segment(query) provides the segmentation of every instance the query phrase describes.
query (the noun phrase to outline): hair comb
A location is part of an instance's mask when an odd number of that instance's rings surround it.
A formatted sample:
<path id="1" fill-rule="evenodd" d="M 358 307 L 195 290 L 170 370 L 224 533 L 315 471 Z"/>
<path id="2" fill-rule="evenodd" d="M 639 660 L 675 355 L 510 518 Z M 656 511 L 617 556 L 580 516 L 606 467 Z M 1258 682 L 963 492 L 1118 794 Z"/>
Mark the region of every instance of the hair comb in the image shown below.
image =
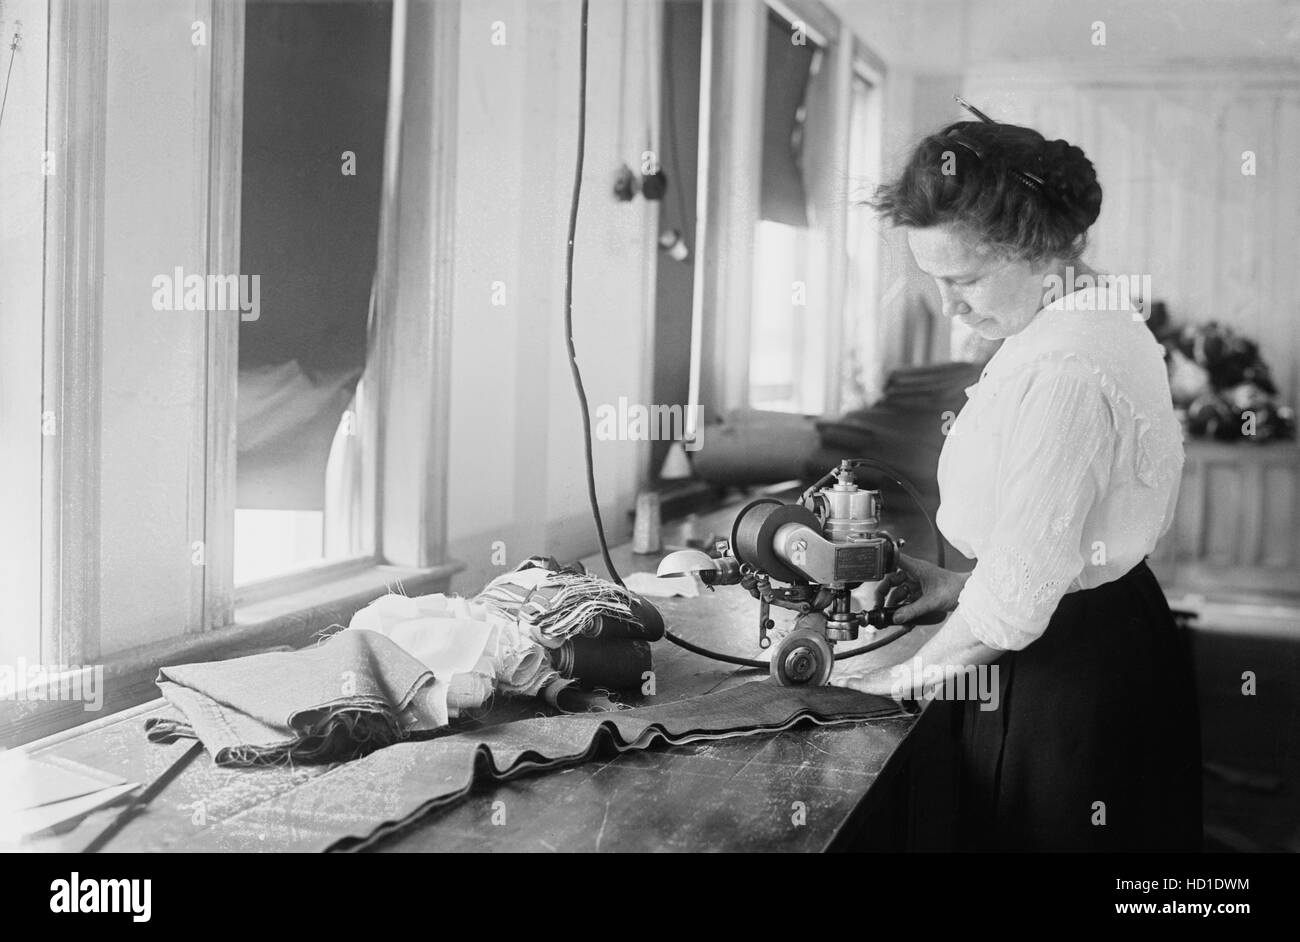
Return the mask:
<path id="1" fill-rule="evenodd" d="M 954 100 L 962 107 L 971 113 L 982 122 L 992 124 L 998 123 L 984 113 L 967 102 L 958 95 L 954 95 Z"/>
<path id="2" fill-rule="evenodd" d="M 1039 193 L 1048 194 L 1047 188 L 1043 178 L 1030 172 L 1013 168 L 1009 171 L 1025 185 Z M 958 95 L 953 95 L 954 99 L 960 106 L 968 111 L 980 121 L 989 124 L 998 124 L 996 121 Z M 982 157 L 980 151 L 962 137 L 955 133 L 949 135 L 957 143 L 974 153 L 978 157 Z"/>

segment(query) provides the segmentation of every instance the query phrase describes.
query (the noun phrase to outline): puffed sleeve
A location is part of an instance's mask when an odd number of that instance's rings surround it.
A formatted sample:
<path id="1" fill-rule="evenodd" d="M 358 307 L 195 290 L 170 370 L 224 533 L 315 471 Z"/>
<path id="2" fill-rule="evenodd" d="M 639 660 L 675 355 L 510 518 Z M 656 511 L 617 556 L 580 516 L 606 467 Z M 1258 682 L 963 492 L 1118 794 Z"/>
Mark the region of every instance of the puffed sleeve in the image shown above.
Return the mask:
<path id="1" fill-rule="evenodd" d="M 1091 370 L 1073 360 L 1048 360 L 1027 370 L 1000 391 L 990 431 L 1002 437 L 995 491 L 995 523 L 978 556 L 976 565 L 961 594 L 952 618 L 964 621 L 973 636 L 989 647 L 1006 650 L 1021 650 L 1042 634 L 1059 602 L 1085 564 L 1082 531 L 1087 516 L 1107 486 L 1115 443 L 1115 427 L 1108 401 Z"/>

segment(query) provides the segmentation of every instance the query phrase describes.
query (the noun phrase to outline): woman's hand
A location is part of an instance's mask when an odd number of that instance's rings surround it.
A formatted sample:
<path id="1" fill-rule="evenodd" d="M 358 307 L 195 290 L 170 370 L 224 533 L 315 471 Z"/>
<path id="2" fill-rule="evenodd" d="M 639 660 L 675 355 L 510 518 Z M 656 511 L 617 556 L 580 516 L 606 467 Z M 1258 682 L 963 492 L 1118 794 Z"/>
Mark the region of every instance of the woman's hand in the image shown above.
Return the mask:
<path id="1" fill-rule="evenodd" d="M 912 696 L 912 690 L 901 690 L 894 669 L 889 667 L 854 668 L 852 660 L 837 663 L 828 684 L 853 689 L 866 694 L 901 699 Z"/>
<path id="2" fill-rule="evenodd" d="M 876 606 L 899 607 L 893 614 L 893 623 L 906 624 L 932 612 L 949 612 L 956 608 L 958 596 L 970 575 L 950 571 L 925 561 L 914 558 L 900 552 L 898 556 L 899 569 L 880 582 L 876 589 Z"/>
<path id="3" fill-rule="evenodd" d="M 898 568 L 876 586 L 876 606 L 897 607 L 893 614 L 893 622 L 905 624 L 933 612 L 949 612 L 956 608 L 959 595 L 969 576 L 941 568 L 933 564 L 899 553 Z M 837 663 L 829 684 L 855 689 L 864 693 L 897 699 L 908 699 L 919 695 L 906 670 L 901 671 L 897 665 L 864 667 L 850 661 Z"/>

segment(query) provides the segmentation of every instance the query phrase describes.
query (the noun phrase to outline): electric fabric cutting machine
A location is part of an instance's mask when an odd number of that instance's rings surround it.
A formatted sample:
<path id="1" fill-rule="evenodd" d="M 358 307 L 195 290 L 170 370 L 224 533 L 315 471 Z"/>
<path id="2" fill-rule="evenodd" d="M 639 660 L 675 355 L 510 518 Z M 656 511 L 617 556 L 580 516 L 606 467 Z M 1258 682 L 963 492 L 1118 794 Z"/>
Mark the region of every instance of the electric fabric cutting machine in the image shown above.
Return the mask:
<path id="1" fill-rule="evenodd" d="M 712 554 L 692 549 L 670 553 L 659 564 L 657 576 L 697 573 L 708 588 L 738 584 L 759 601 L 758 627 L 760 647 L 767 649 L 772 645 L 770 609 L 773 605 L 797 612 L 793 630 L 779 641 L 770 661 L 770 673 L 781 685 L 826 684 L 837 659 L 832 648 L 837 642 L 856 641 L 863 626 L 878 628 L 890 625 L 895 606 L 853 611 L 852 591 L 863 584 L 881 581 L 897 569 L 900 541 L 883 528 L 881 492 L 858 486 L 854 468 L 870 466 L 901 485 L 925 513 L 915 489 L 882 463 L 860 458 L 846 460 L 806 490 L 794 504 L 763 497 L 742 507 L 733 524 L 730 540 L 718 540 Z M 944 619 L 944 613 L 930 613 L 917 623 L 934 623 Z M 926 518 L 935 534 L 942 566 L 942 542 L 927 512 Z M 863 651 L 841 653 L 841 658 Z"/>

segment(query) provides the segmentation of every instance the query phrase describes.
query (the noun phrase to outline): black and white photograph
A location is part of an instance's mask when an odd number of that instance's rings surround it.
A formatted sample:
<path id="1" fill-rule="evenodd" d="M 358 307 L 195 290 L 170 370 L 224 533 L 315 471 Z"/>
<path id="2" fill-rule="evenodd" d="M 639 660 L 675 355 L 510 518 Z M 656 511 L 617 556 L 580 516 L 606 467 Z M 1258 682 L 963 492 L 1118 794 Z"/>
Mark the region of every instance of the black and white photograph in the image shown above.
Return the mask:
<path id="1" fill-rule="evenodd" d="M 863 853 L 905 855 L 1019 854 L 1004 881 L 1034 878 L 1036 854 L 1092 868 L 1086 906 L 1118 923 L 1203 918 L 1228 931 L 1252 912 L 1245 860 L 1300 852 L 1300 0 L 0 0 L 0 847 L 56 875 L 30 908 L 148 922 L 169 891 L 112 877 L 111 859 L 163 876 L 162 855 L 376 853 Z"/>

